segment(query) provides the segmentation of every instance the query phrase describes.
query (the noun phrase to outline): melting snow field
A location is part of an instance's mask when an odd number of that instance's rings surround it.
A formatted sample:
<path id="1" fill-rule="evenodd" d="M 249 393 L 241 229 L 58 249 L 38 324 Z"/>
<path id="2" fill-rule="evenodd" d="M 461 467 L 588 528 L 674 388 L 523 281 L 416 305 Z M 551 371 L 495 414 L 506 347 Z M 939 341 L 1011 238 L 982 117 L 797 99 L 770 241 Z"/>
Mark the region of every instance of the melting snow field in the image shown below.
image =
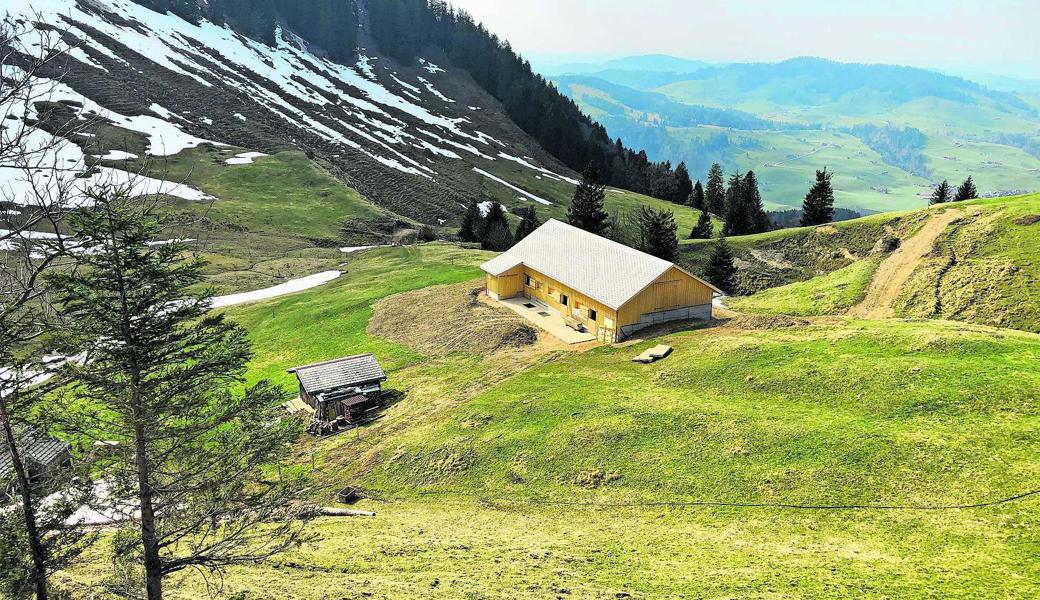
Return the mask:
<path id="1" fill-rule="evenodd" d="M 455 117 L 438 112 L 457 102 L 436 89 L 435 81 L 446 70 L 424 59 L 417 59 L 424 77 L 394 72 L 378 58 L 363 51 L 355 64 L 345 65 L 308 53 L 303 42 L 289 30 L 278 30 L 273 47 L 245 38 L 228 27 L 205 21 L 190 23 L 173 14 L 156 12 L 129 0 L 0 0 L 0 8 L 19 18 L 34 20 L 37 12 L 42 20 L 67 31 L 70 44 L 80 39 L 92 52 L 76 48 L 69 54 L 73 59 L 104 69 L 91 54 L 98 53 L 129 67 L 129 63 L 118 54 L 127 48 L 164 68 L 209 87 L 219 80 L 253 102 L 251 109 L 265 111 L 291 128 L 305 130 L 333 144 L 359 151 L 388 168 L 428 179 L 438 176 L 431 161 L 402 150 L 415 149 L 455 161 L 467 154 L 490 161 L 509 160 L 555 180 L 578 182 L 537 166 L 529 159 L 498 152 L 507 145 L 476 128 L 469 117 Z M 110 111 L 60 82 L 46 82 L 55 86 L 54 100 L 73 100 L 83 104 L 80 115 L 84 123 L 94 115 L 102 115 L 115 125 L 147 136 L 149 156 L 169 156 L 205 143 L 223 144 L 194 136 L 188 130 L 197 123 L 214 124 L 210 116 L 177 113 L 153 102 L 145 115 L 125 115 Z M 136 177 L 134 192 L 144 194 L 164 193 L 192 200 L 212 199 L 202 191 L 184 185 Z M 0 192 L 16 198 L 31 191 L 23 173 L 0 172 Z M 122 183 L 132 178 L 124 172 L 103 167 L 91 177 L 75 183 L 82 189 L 102 181 Z M 477 168 L 476 172 L 516 191 L 526 199 L 548 206 L 553 203 Z M 58 159 L 67 166 L 84 159 L 77 146 L 71 145 Z M 262 153 L 244 153 L 224 161 L 229 165 L 249 165 Z M 112 151 L 102 157 L 107 160 L 134 160 L 134 155 Z M 247 123 L 245 114 L 235 113 L 231 118 Z M 122 19 L 107 18 L 103 11 L 112 11 Z M 482 107 L 468 106 L 468 111 L 480 111 Z M 424 103 L 423 98 L 441 102 Z"/>
<path id="2" fill-rule="evenodd" d="M 232 165 L 238 165 L 253 164 L 255 158 L 265 157 L 269 155 L 261 152 L 249 152 L 245 153 L 239 154 L 232 158 L 225 160 L 225 164 Z"/>
<path id="3" fill-rule="evenodd" d="M 96 157 L 105 160 L 135 160 L 139 158 L 138 155 L 123 151 L 115 150 L 111 150 L 103 156 Z"/>
<path id="4" fill-rule="evenodd" d="M 524 190 L 506 181 L 479 168 L 474 168 L 473 170 L 487 178 L 503 185 L 521 194 L 527 199 L 529 199 L 544 205 L 552 205 L 553 203 L 545 199 Z"/>
<path id="5" fill-rule="evenodd" d="M 0 198 L 21 205 L 33 204 L 37 197 L 53 196 L 60 185 L 68 185 L 69 181 L 59 181 L 55 173 L 61 171 L 64 178 L 72 177 L 70 191 L 74 196 L 81 195 L 92 187 L 103 184 L 118 186 L 130 185 L 132 193 L 139 195 L 169 194 L 188 200 L 208 200 L 212 197 L 192 187 L 133 174 L 122 170 L 103 167 L 95 168 L 89 177 L 76 176 L 86 170 L 84 153 L 78 145 L 60 140 L 40 129 L 30 129 L 24 144 L 33 169 L 16 168 L 11 165 L 0 166 Z M 70 128 L 89 126 L 98 116 L 102 116 L 118 126 L 145 134 L 149 140 L 151 154 L 162 155 L 167 149 L 174 153 L 207 141 L 186 134 L 172 125 L 154 117 L 139 116 L 129 117 L 109 111 L 60 82 L 42 79 L 34 82 L 33 94 L 37 101 L 72 101 L 80 103 L 77 120 L 69 124 Z M 39 117 L 34 109 L 22 116 L 13 99 L 11 105 L 0 105 L 0 115 L 30 119 Z M 130 153 L 113 150 L 101 158 L 111 160 L 126 160 L 138 157 Z M 3 76 L 18 77 L 21 70 L 12 66 L 4 66 Z M 78 132 L 79 136 L 89 139 L 93 134 Z M 152 108 L 162 110 L 157 104 Z"/>
<path id="6" fill-rule="evenodd" d="M 279 31 L 273 48 L 238 35 L 229 28 L 204 21 L 193 25 L 170 13 L 162 14 L 126 0 L 93 0 L 99 7 L 108 8 L 135 25 L 120 26 L 85 4 L 71 0 L 38 0 L 28 3 L 17 0 L 0 0 L 0 7 L 31 20 L 28 4 L 47 21 L 68 28 L 71 35 L 89 41 L 90 47 L 120 61 L 116 52 L 90 31 L 91 27 L 169 70 L 191 78 L 210 88 L 209 77 L 236 87 L 262 107 L 296 127 L 313 132 L 329 141 L 359 150 L 380 163 L 409 174 L 430 177 L 435 173 L 427 166 L 393 148 L 404 144 L 427 150 L 431 142 L 416 143 L 417 138 L 389 109 L 405 113 L 451 137 L 486 145 L 500 142 L 481 132 L 464 130 L 467 119 L 447 117 L 433 112 L 411 98 L 391 92 L 378 81 L 373 64 L 380 59 L 362 54 L 356 64 L 348 66 L 309 54 L 290 31 Z M 126 117 L 119 124 L 162 140 L 163 144 L 152 143 L 151 153 L 173 153 L 191 145 L 191 139 L 181 139 L 178 122 L 197 122 L 197 116 L 188 119 L 153 105 L 152 112 L 162 117 Z M 325 117 L 319 120 L 272 90 L 278 90 L 312 106 Z M 429 82 L 419 82 L 427 90 L 447 102 L 452 102 Z M 430 75 L 445 72 L 438 66 L 422 60 L 423 67 Z M 347 114 L 358 124 L 348 124 L 342 120 Z M 74 59 L 90 58 L 83 53 L 75 53 Z M 239 112 L 233 116 L 244 122 L 247 118 Z M 373 143 L 363 146 L 359 138 Z M 408 84 L 412 91 L 423 88 Z"/>
<path id="7" fill-rule="evenodd" d="M 323 285 L 340 277 L 342 274 L 338 269 L 292 280 L 282 284 L 260 290 L 211 298 L 211 308 L 222 308 L 255 302 L 287 295 L 311 289 Z"/>
<path id="8" fill-rule="evenodd" d="M 372 249 L 386 247 L 390 246 L 380 246 L 372 245 L 370 246 L 344 247 L 339 249 L 341 253 L 349 254 Z"/>

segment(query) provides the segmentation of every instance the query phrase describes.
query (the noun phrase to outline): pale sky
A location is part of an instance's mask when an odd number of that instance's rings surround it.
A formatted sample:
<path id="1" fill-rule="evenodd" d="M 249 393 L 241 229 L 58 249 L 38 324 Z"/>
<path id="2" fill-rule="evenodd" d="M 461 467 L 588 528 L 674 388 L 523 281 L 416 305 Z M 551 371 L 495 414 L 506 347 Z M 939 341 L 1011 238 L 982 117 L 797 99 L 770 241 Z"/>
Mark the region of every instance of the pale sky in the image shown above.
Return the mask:
<path id="1" fill-rule="evenodd" d="M 1040 79 L 1040 0 L 646 0 L 451 0 L 456 7 L 465 9 L 528 56 L 562 53 L 615 56 L 661 53 L 710 61 L 775 61 L 797 56 L 817 56 L 842 61 L 898 64 L 956 70 L 963 69 Z"/>

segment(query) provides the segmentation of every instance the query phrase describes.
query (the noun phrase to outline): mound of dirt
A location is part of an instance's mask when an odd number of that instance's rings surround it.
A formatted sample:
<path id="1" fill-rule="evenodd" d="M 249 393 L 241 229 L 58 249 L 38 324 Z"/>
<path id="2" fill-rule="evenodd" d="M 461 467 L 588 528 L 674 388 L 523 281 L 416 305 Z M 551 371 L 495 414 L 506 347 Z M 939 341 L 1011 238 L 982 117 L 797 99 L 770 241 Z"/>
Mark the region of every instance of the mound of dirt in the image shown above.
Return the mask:
<path id="1" fill-rule="evenodd" d="M 728 321 L 726 326 L 748 330 L 763 330 L 784 329 L 809 326 L 810 321 L 806 319 L 782 315 L 758 315 L 742 314 Z"/>
<path id="2" fill-rule="evenodd" d="M 505 308 L 494 306 L 480 301 L 481 288 L 474 289 L 472 282 L 458 285 L 433 287 L 392 296 L 377 303 L 368 326 L 370 334 L 405 344 L 424 354 L 436 356 L 459 352 L 487 355 L 502 349 L 528 346 L 535 343 L 538 332 L 521 318 Z"/>

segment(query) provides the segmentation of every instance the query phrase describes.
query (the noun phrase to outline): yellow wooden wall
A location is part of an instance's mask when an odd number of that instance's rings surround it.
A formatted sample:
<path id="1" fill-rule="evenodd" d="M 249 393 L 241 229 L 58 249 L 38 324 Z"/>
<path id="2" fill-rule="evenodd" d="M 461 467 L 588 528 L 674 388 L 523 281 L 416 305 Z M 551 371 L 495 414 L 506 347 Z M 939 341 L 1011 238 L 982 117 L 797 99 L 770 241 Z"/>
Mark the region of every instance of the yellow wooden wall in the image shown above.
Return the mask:
<path id="1" fill-rule="evenodd" d="M 573 310 L 580 305 L 580 318 L 591 333 L 601 338 L 599 328 L 604 328 L 614 332 L 617 328 L 617 322 L 616 312 L 602 303 L 583 294 L 556 280 L 535 271 L 529 269 L 526 274 L 541 285 L 537 287 L 531 287 L 525 286 L 524 294 L 529 297 L 541 300 L 565 316 L 573 316 Z M 564 306 L 560 301 L 560 293 L 569 296 L 569 306 Z M 589 318 L 589 308 L 597 312 L 595 322 Z M 550 295 L 550 287 L 554 291 L 555 295 Z"/>
<path id="2" fill-rule="evenodd" d="M 579 307 L 581 320 L 592 333 L 602 340 L 608 332 L 609 341 L 614 341 L 621 327 L 639 323 L 643 314 L 708 304 L 712 302 L 713 290 L 695 278 L 674 267 L 670 269 L 618 311 L 569 287 L 554 279 L 520 265 L 497 277 L 486 274 L 487 292 L 497 294 L 502 300 L 522 295 L 542 301 L 565 316 L 573 316 L 573 310 Z M 564 306 L 560 301 L 560 293 L 569 296 L 569 306 Z M 597 313 L 595 322 L 589 318 L 589 309 L 594 309 Z M 537 285 L 528 287 L 525 282 L 529 276 Z"/>
<path id="3" fill-rule="evenodd" d="M 626 326 L 639 323 L 641 315 L 661 311 L 711 304 L 713 296 L 713 290 L 702 282 L 673 266 L 653 283 L 622 307 L 619 311 L 619 326 Z"/>
<path id="4" fill-rule="evenodd" d="M 489 274 L 486 275 L 486 286 L 489 293 L 494 293 L 501 299 L 506 299 L 515 297 L 522 294 L 524 290 L 524 279 L 525 269 L 523 265 L 519 265 L 496 277 Z"/>

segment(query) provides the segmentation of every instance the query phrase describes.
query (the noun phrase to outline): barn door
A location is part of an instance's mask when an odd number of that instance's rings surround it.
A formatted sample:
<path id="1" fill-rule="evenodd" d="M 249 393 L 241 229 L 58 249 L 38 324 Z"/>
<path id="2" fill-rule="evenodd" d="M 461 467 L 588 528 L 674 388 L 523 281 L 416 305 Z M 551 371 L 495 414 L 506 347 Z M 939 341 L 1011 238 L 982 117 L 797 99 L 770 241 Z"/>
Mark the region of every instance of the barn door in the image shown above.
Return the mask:
<path id="1" fill-rule="evenodd" d="M 655 284 L 654 289 L 655 312 L 673 309 L 680 306 L 679 295 L 680 297 L 680 281 L 666 281 Z"/>

